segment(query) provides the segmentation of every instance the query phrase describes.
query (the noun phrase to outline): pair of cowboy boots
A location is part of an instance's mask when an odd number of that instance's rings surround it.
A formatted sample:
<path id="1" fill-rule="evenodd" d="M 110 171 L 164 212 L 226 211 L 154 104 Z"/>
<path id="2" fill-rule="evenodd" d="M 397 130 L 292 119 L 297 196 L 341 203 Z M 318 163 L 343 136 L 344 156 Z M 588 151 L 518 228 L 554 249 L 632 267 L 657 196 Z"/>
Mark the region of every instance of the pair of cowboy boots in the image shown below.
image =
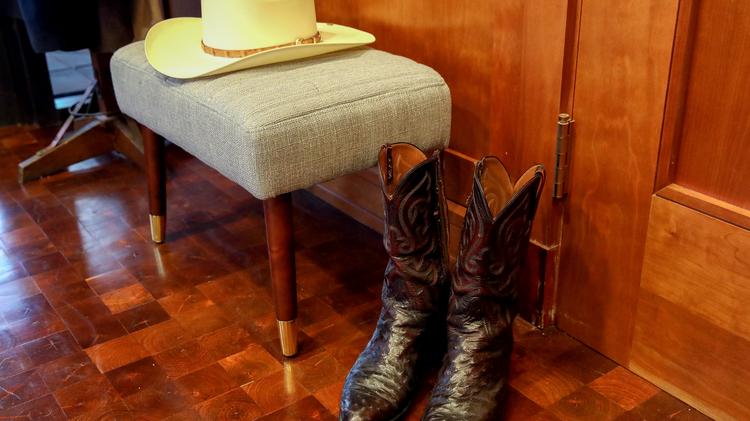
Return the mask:
<path id="1" fill-rule="evenodd" d="M 503 164 L 496 157 L 486 157 L 477 164 L 462 233 L 456 270 L 452 275 L 448 269 L 446 208 L 443 192 L 441 163 L 437 152 L 428 158 L 414 145 L 400 143 L 383 146 L 378 157 L 385 205 L 384 245 L 389 256 L 382 292 L 382 310 L 373 336 L 347 376 L 340 403 L 340 420 L 383 421 L 398 420 L 406 411 L 422 369 L 431 356 L 444 354 L 444 361 L 422 420 L 496 420 L 502 418 L 502 403 L 508 387 L 507 380 L 513 343 L 512 324 L 515 314 L 515 285 L 519 275 L 544 179 L 544 170 L 540 164 L 531 168 L 513 185 Z"/>

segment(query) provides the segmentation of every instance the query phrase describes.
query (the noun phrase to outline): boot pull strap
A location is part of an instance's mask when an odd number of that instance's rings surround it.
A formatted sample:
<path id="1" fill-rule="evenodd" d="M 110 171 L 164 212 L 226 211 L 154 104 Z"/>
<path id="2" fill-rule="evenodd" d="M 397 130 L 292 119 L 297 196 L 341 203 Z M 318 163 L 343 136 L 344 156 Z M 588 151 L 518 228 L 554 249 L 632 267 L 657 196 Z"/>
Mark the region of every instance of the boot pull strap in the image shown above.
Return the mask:
<path id="1" fill-rule="evenodd" d="M 538 164 L 537 168 L 536 173 L 541 179 L 536 193 L 537 199 L 541 196 L 545 183 L 546 179 L 546 171 L 543 164 Z"/>
<path id="2" fill-rule="evenodd" d="M 391 184 L 393 180 L 393 166 L 392 151 L 392 147 L 389 143 L 386 148 L 386 180 L 387 184 Z"/>

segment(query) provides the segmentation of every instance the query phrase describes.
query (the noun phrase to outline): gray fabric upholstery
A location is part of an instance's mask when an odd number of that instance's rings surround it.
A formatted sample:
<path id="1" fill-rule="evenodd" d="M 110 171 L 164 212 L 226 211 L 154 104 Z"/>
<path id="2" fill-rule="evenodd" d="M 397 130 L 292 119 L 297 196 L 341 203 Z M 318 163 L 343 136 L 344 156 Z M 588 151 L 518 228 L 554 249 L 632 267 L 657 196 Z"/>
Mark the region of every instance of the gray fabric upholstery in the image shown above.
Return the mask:
<path id="1" fill-rule="evenodd" d="M 309 59 L 246 70 L 214 77 L 185 81 L 168 78 L 156 72 L 147 64 L 142 41 L 120 48 L 112 58 L 111 69 L 117 100 L 123 112 L 184 149 L 261 199 L 272 197 L 375 165 L 380 145 L 387 142 L 411 142 L 424 149 L 443 147 L 449 142 L 451 104 L 450 93 L 443 79 L 432 69 L 408 59 L 373 49 L 363 48 L 345 51 Z"/>

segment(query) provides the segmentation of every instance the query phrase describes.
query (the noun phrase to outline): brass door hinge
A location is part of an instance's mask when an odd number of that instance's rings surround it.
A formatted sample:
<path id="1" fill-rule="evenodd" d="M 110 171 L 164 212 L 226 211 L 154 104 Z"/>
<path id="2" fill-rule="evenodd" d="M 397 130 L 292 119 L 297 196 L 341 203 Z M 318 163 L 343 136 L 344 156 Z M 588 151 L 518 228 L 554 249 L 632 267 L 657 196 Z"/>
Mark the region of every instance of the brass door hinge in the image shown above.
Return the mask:
<path id="1" fill-rule="evenodd" d="M 556 142 L 556 147 L 555 168 L 553 184 L 553 190 L 552 194 L 554 199 L 561 199 L 567 194 L 567 184 L 570 149 L 572 140 L 573 126 L 574 121 L 569 114 L 563 113 L 558 115 Z"/>

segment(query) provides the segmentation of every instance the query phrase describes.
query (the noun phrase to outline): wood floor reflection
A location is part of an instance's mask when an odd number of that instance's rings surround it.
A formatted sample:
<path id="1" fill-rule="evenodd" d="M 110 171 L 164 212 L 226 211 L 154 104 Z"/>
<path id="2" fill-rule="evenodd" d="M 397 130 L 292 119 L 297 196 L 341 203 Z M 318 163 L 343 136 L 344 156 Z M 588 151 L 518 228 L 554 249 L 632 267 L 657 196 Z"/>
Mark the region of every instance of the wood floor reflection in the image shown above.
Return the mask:
<path id="1" fill-rule="evenodd" d="M 261 203 L 214 171 L 174 147 L 168 147 L 168 242 L 158 247 L 150 243 L 144 177 L 136 167 L 113 155 L 75 165 L 74 170 L 21 186 L 16 182 L 16 164 L 41 148 L 41 132 L 0 128 L 0 399 L 0 419 L 157 419 L 186 420 L 197 419 L 330 420 L 336 417 L 339 396 L 345 374 L 369 338 L 378 314 L 382 273 L 386 260 L 379 235 L 306 193 L 295 194 L 295 233 L 297 241 L 301 354 L 289 361 L 280 354 L 270 294 Z M 519 320 L 508 404 L 508 420 L 698 420 L 706 417 L 652 385 L 558 331 L 541 332 Z M 408 418 L 418 420 L 434 379 L 427 377 Z"/>

